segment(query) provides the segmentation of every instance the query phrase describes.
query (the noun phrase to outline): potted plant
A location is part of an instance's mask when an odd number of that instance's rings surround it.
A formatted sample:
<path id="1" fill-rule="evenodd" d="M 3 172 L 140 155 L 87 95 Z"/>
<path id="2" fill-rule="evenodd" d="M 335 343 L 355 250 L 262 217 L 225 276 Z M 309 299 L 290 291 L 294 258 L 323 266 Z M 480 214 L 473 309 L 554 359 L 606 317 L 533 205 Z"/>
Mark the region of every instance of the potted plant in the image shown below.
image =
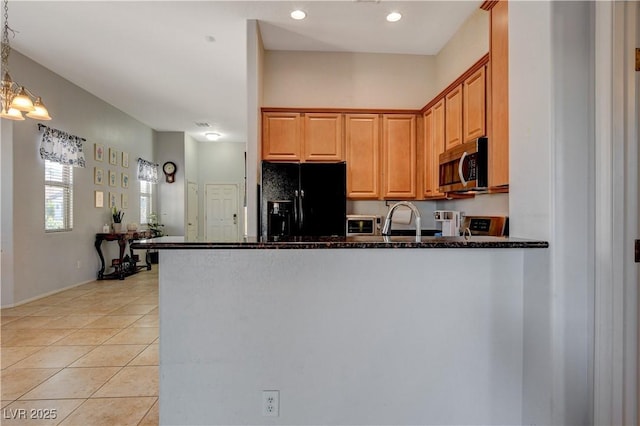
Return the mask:
<path id="1" fill-rule="evenodd" d="M 118 210 L 115 206 L 112 208 L 113 228 L 114 232 L 118 233 L 123 231 L 122 230 L 122 220 L 124 216 L 124 212 L 122 210 Z"/>
<path id="2" fill-rule="evenodd" d="M 152 238 L 160 237 L 164 235 L 162 229 L 165 225 L 158 223 L 158 216 L 155 212 L 148 215 L 148 228 L 151 233 Z M 157 264 L 159 258 L 157 250 L 150 250 L 149 253 L 149 259 L 152 264 Z"/>
<path id="3" fill-rule="evenodd" d="M 148 217 L 148 228 L 151 232 L 152 233 L 152 237 L 159 237 L 163 236 L 163 233 L 161 228 L 165 226 L 164 225 L 159 223 L 158 221 L 158 217 L 156 213 L 151 213 Z"/>

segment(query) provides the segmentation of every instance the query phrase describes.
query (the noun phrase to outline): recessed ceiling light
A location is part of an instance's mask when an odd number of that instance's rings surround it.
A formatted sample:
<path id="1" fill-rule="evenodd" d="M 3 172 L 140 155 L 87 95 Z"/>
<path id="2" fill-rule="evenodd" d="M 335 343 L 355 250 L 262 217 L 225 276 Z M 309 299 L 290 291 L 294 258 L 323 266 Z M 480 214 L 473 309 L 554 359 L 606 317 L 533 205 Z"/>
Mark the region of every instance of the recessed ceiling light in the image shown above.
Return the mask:
<path id="1" fill-rule="evenodd" d="M 208 133 L 206 133 L 205 136 L 209 141 L 216 141 L 222 136 L 218 133 L 212 132 Z"/>
<path id="2" fill-rule="evenodd" d="M 302 20 L 306 18 L 306 14 L 304 11 L 297 9 L 299 10 L 296 10 L 292 11 L 290 15 L 292 19 L 297 20 Z"/>
<path id="3" fill-rule="evenodd" d="M 386 20 L 389 22 L 396 22 L 402 19 L 402 15 L 398 12 L 392 12 L 387 15 Z"/>

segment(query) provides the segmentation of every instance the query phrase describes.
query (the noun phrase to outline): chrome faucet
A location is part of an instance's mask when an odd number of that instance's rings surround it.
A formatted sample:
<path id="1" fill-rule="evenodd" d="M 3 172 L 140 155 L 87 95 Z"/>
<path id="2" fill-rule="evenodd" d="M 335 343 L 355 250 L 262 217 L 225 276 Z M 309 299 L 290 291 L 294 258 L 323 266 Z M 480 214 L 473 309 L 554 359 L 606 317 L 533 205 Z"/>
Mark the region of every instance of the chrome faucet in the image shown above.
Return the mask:
<path id="1" fill-rule="evenodd" d="M 385 222 L 382 231 L 382 236 L 387 236 L 391 234 L 392 217 L 395 210 L 400 206 L 405 206 L 411 209 L 411 210 L 415 216 L 416 236 L 416 241 L 420 242 L 421 238 L 421 217 L 419 211 L 415 205 L 410 202 L 404 201 L 400 201 L 393 205 L 390 209 L 385 219 Z"/>

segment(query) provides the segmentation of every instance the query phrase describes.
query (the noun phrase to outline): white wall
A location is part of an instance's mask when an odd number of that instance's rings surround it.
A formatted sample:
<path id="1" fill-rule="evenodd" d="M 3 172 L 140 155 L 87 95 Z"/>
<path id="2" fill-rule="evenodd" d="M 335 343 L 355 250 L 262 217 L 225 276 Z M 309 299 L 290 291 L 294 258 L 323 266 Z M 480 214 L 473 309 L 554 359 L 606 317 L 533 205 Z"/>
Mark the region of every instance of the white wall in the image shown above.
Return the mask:
<path id="1" fill-rule="evenodd" d="M 524 359 L 523 424 L 591 424 L 594 283 L 593 276 L 593 185 L 595 168 L 593 122 L 593 2 L 509 2 L 510 105 L 510 194 L 509 205 L 512 236 L 546 239 L 551 243 L 548 253 L 534 253 L 525 257 L 524 280 Z"/>
<path id="2" fill-rule="evenodd" d="M 185 180 L 186 172 L 185 147 L 185 134 L 182 132 L 156 132 L 156 150 L 157 154 L 156 159 L 160 166 L 159 177 L 159 182 L 157 186 L 159 222 L 165 225 L 163 231 L 165 235 L 185 235 L 185 216 L 186 184 Z M 163 164 L 168 161 L 173 161 L 177 167 L 175 175 L 175 181 L 171 183 L 166 182 L 165 176 L 161 169 Z"/>
<path id="3" fill-rule="evenodd" d="M 373 54 L 355 53 L 266 51 L 264 67 L 264 106 L 286 107 L 332 107 L 353 108 L 418 109 L 425 105 L 434 89 L 435 79 L 435 61 L 433 57 L 413 55 Z"/>
<path id="4" fill-rule="evenodd" d="M 593 2 L 554 2 L 551 11 L 552 58 L 553 127 L 552 216 L 552 279 L 556 302 L 552 313 L 553 317 L 563 319 L 554 329 L 555 359 L 562 360 L 555 377 L 559 395 L 563 395 L 558 408 L 559 417 L 567 424 L 589 424 L 592 419 L 593 360 L 594 266 L 590 260 L 594 259 L 595 241 L 593 233 L 595 194 L 589 189 L 595 187 L 594 82 L 594 30 L 589 24 L 595 19 Z"/>
<path id="5" fill-rule="evenodd" d="M 190 136 L 185 134 L 185 171 L 184 192 L 185 196 L 184 203 L 185 237 L 187 233 L 189 217 L 188 185 L 190 182 L 198 184 L 199 174 L 199 142 Z M 201 204 L 198 200 L 198 209 L 197 216 L 201 217 L 200 211 L 201 207 Z M 201 233 L 201 228 L 198 224 L 198 233 Z M 201 194 L 199 190 L 197 194 Z"/>
<path id="6" fill-rule="evenodd" d="M 247 133 L 248 137 L 246 145 L 246 171 L 247 175 L 246 182 L 247 218 L 247 235 L 255 237 L 262 232 L 258 229 L 258 214 L 259 208 L 258 189 L 261 148 L 261 115 L 260 108 L 264 103 L 263 95 L 264 81 L 264 49 L 257 21 L 253 20 L 247 20 L 247 120 Z"/>
<path id="7" fill-rule="evenodd" d="M 540 249 L 321 249 L 313 250 L 169 250 L 162 253 L 160 272 L 161 333 L 160 424 L 363 425 L 381 424 L 405 425 L 520 424 L 522 400 L 522 273 L 524 252 Z M 262 390 L 280 390 L 279 417 L 262 417 Z"/>
<path id="8" fill-rule="evenodd" d="M 480 58 L 489 52 L 489 13 L 478 8 L 462 25 L 436 56 L 324 52 L 298 52 L 266 51 L 264 71 L 264 106 L 335 107 L 354 108 L 417 109 L 421 108 Z"/>
<path id="9" fill-rule="evenodd" d="M 509 194 L 480 194 L 471 199 L 463 199 L 443 200 L 437 202 L 437 209 L 442 210 L 452 210 L 464 212 L 467 216 L 474 215 L 497 216 L 509 216 Z"/>
<path id="10" fill-rule="evenodd" d="M 11 305 L 14 301 L 14 260 L 13 239 L 14 238 L 13 227 L 13 126 L 5 120 L 0 120 L 0 195 L 0 238 L 0 306 Z"/>
<path id="11" fill-rule="evenodd" d="M 549 2 L 509 2 L 509 36 L 510 152 L 510 234 L 514 236 L 547 239 L 551 237 L 550 221 L 551 209 L 551 101 L 551 7 Z M 547 253 L 533 253 L 525 256 L 524 279 L 524 344 L 523 421 L 527 424 L 565 424 L 553 415 L 555 393 L 554 388 L 553 329 L 559 322 L 552 317 L 553 307 L 553 288 L 550 269 L 552 257 Z M 549 252 L 555 248 L 552 241 Z"/>
<path id="12" fill-rule="evenodd" d="M 197 182 L 199 174 L 199 161 L 200 157 L 199 146 L 199 142 L 190 136 L 185 134 L 185 181 Z"/>
<path id="13" fill-rule="evenodd" d="M 245 148 L 246 144 L 227 142 L 202 142 L 198 144 L 198 163 L 199 175 L 197 181 L 199 185 L 199 227 L 200 233 L 199 237 L 203 240 L 205 233 L 205 221 L 206 211 L 205 188 L 207 184 L 237 184 L 239 191 L 239 224 L 244 223 L 244 214 L 242 206 L 244 189 Z"/>
<path id="14" fill-rule="evenodd" d="M 433 98 L 442 90 L 450 84 L 479 59 L 489 52 L 490 14 L 486 11 L 479 9 L 471 15 L 454 35 L 435 57 L 435 80 L 436 92 L 432 93 L 429 98 Z"/>
<path id="15" fill-rule="evenodd" d="M 96 232 L 101 232 L 103 223 L 112 223 L 108 207 L 98 209 L 94 207 L 94 190 L 105 191 L 105 201 L 110 190 L 119 194 L 126 192 L 129 196 L 129 209 L 125 211 L 124 222 L 139 222 L 139 189 L 135 175 L 135 164 L 138 157 L 153 159 L 153 131 L 146 126 L 13 50 L 11 57 L 12 74 L 14 78 L 42 96 L 54 118 L 46 125 L 85 138 L 84 148 L 87 168 L 74 168 L 74 227 L 72 232 L 44 233 L 44 162 L 39 155 L 40 133 L 34 120 L 10 123 L 5 120 L 1 126 L 12 126 L 13 138 L 5 140 L 5 131 L 2 139 L 3 162 L 11 161 L 14 169 L 2 167 L 2 210 L 12 209 L 13 219 L 3 214 L 2 237 L 4 243 L 13 231 L 13 245 L 3 246 L 3 260 L 13 261 L 13 282 L 11 282 L 11 268 L 2 268 L 3 306 L 17 303 L 73 285 L 95 279 L 99 265 L 99 259 L 93 247 Z M 128 169 L 109 165 L 108 161 L 96 162 L 93 154 L 94 142 L 129 153 L 130 165 Z M 131 182 L 129 189 L 94 185 L 93 176 L 95 166 L 102 167 L 106 175 L 110 168 L 120 173 L 128 171 Z M 104 244 L 107 261 L 117 255 L 117 245 Z M 13 286 L 13 295 L 5 293 L 5 285 L 8 290 Z"/>

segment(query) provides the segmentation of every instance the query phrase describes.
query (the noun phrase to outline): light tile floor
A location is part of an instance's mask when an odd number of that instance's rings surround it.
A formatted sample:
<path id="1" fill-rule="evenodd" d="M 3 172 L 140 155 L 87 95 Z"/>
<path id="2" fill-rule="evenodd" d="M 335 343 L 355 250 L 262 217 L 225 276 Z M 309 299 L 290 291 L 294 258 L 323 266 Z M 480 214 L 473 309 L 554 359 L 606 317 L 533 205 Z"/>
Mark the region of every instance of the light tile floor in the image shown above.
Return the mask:
<path id="1" fill-rule="evenodd" d="M 1 310 L 0 355 L 1 425 L 8 425 L 158 425 L 158 334 L 158 284 L 157 267 L 153 270 L 141 272 L 122 281 L 95 281 L 15 307 Z"/>

